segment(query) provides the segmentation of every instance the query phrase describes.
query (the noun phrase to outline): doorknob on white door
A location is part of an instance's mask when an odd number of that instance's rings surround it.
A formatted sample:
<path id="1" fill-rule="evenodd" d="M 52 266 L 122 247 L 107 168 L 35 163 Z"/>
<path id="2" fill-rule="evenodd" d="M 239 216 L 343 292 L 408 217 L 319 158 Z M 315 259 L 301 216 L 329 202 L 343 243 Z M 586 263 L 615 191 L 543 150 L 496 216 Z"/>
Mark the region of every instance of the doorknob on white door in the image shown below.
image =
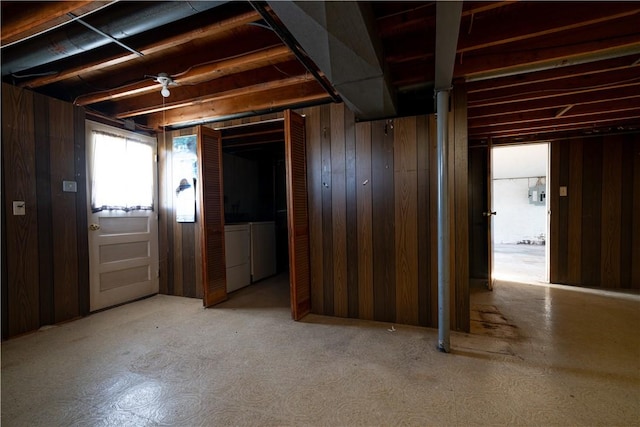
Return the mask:
<path id="1" fill-rule="evenodd" d="M 491 215 L 495 215 L 498 214 L 494 211 L 490 211 L 492 212 L 483 212 L 483 216 L 488 217 L 493 216 Z"/>
<path id="2" fill-rule="evenodd" d="M 89 229 L 92 231 L 96 231 L 100 229 L 100 225 L 98 224 L 92 223 L 91 225 L 90 223 Z"/>

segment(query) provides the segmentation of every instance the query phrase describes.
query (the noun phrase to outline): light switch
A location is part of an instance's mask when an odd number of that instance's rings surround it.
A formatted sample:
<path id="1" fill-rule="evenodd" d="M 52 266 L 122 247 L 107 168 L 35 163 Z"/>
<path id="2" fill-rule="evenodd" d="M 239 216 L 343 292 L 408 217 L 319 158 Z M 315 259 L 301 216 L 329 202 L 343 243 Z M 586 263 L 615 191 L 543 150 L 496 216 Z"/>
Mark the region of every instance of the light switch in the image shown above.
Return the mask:
<path id="1" fill-rule="evenodd" d="M 13 215 L 16 216 L 22 216 L 26 215 L 26 205 L 25 201 L 13 201 Z"/>
<path id="2" fill-rule="evenodd" d="M 564 197 L 568 196 L 567 195 L 567 186 L 560 186 L 559 189 L 559 196 Z"/>
<path id="3" fill-rule="evenodd" d="M 77 192 L 77 185 L 76 181 L 63 181 L 63 192 Z"/>

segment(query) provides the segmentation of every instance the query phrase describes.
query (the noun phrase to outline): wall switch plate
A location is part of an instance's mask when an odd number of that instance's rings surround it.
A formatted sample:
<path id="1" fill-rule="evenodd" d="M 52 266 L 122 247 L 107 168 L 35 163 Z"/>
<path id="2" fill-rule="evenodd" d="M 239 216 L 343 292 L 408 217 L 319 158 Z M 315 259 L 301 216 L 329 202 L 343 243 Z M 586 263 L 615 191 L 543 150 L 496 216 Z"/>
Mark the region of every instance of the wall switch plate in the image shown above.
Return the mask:
<path id="1" fill-rule="evenodd" d="M 63 181 L 63 192 L 77 192 L 77 182 L 75 181 Z"/>
<path id="2" fill-rule="evenodd" d="M 568 196 L 567 195 L 567 186 L 560 186 L 559 189 L 559 196 L 564 197 Z"/>
<path id="3" fill-rule="evenodd" d="M 22 216 L 26 215 L 26 205 L 25 201 L 13 201 L 13 215 L 16 216 Z"/>

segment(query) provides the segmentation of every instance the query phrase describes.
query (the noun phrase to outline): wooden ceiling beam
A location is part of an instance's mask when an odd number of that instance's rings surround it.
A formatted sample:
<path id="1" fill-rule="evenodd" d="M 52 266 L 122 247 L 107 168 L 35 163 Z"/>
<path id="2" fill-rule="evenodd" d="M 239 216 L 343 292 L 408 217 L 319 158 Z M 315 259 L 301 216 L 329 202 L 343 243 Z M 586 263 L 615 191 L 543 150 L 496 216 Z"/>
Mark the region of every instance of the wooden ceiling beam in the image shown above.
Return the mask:
<path id="1" fill-rule="evenodd" d="M 490 11 L 517 3 L 517 0 L 505 0 L 503 1 L 491 1 L 483 2 L 479 1 L 465 2 L 463 8 L 462 17 L 466 17 Z"/>
<path id="2" fill-rule="evenodd" d="M 436 2 L 420 4 L 416 7 L 409 8 L 404 11 L 390 15 L 377 18 L 380 37 L 384 39 L 401 33 L 414 32 L 418 32 L 423 33 L 431 29 L 435 32 L 435 7 Z M 463 6 L 462 17 L 465 17 L 487 12 L 513 4 L 516 1 L 497 1 L 493 2 L 466 2 Z"/>
<path id="3" fill-rule="evenodd" d="M 520 123 L 516 123 L 494 126 L 488 126 L 475 128 L 469 133 L 475 136 L 491 136 L 508 135 L 534 131 L 538 132 L 559 129 L 566 127 L 591 127 L 606 124 L 615 124 L 632 120 L 637 120 L 640 125 L 640 106 L 623 112 L 606 112 L 597 114 L 593 116 L 586 116 L 578 119 L 571 117 L 562 117 L 558 119 L 552 119 Z"/>
<path id="4" fill-rule="evenodd" d="M 554 63 L 556 68 L 565 63 L 570 63 L 575 60 L 585 61 L 585 56 L 590 57 L 622 56 L 636 54 L 640 51 L 640 34 L 637 30 L 637 21 L 633 19 L 627 19 L 614 23 L 606 23 L 596 28 L 584 28 L 570 32 L 563 37 L 562 44 L 549 37 L 517 43 L 507 49 L 503 48 L 492 48 L 471 52 L 458 59 L 454 73 L 455 77 L 471 80 L 480 80 L 484 78 L 495 78 L 502 74 L 506 75 L 520 74 L 535 71 L 538 66 L 555 67 L 548 64 Z"/>
<path id="5" fill-rule="evenodd" d="M 626 84 L 640 81 L 640 67 L 627 67 L 622 69 L 617 70 L 606 73 L 592 74 L 577 76 L 570 79 L 565 79 L 539 82 L 519 87 L 509 87 L 498 89 L 492 91 L 476 92 L 468 95 L 468 104 L 486 104 L 495 101 L 501 101 L 518 100 L 519 102 L 552 96 L 556 96 L 563 93 L 579 93 L 583 90 L 587 90 L 602 88 L 611 88 Z"/>
<path id="6" fill-rule="evenodd" d="M 310 81 L 314 81 L 314 77 L 308 73 L 300 76 L 295 76 L 278 80 L 256 84 L 251 86 L 245 86 L 209 95 L 186 100 L 182 102 L 175 102 L 117 114 L 114 117 L 121 119 L 144 115 L 198 105 L 215 102 L 230 98 L 273 89 L 302 84 Z"/>
<path id="7" fill-rule="evenodd" d="M 518 105 L 530 104 L 535 101 L 567 96 L 571 101 L 575 95 L 588 94 L 592 95 L 592 99 L 597 99 L 598 92 L 608 89 L 624 89 L 637 87 L 640 82 L 636 80 L 632 82 L 606 86 L 600 86 L 578 89 L 571 91 L 540 93 L 531 92 L 519 99 L 517 94 L 513 94 L 506 98 L 495 98 L 482 100 L 473 105 L 468 104 L 469 109 L 473 108 L 500 105 L 509 105 L 513 108 Z M 567 102 L 572 104 L 577 102 Z"/>
<path id="8" fill-rule="evenodd" d="M 284 108 L 288 106 L 310 102 L 318 102 L 332 99 L 316 81 L 311 81 L 300 85 L 283 87 L 256 93 L 250 93 L 240 96 L 232 97 L 219 101 L 209 102 L 189 107 L 149 115 L 147 123 L 149 127 L 160 129 L 167 126 L 173 126 L 197 122 L 210 121 L 230 115 L 244 113 Z"/>
<path id="9" fill-rule="evenodd" d="M 469 118 L 494 117 L 494 120 L 499 120 L 498 116 L 510 114 L 516 112 L 524 112 L 548 109 L 558 109 L 568 105 L 586 105 L 610 101 L 622 101 L 633 98 L 640 98 L 640 81 L 637 84 L 614 88 L 605 88 L 599 91 L 592 91 L 575 94 L 565 94 L 554 97 L 531 100 L 525 100 L 487 106 L 483 105 L 469 106 L 468 111 Z"/>
<path id="10" fill-rule="evenodd" d="M 137 49 L 144 55 L 150 55 L 158 53 L 164 50 L 203 38 L 209 38 L 215 35 L 231 31 L 236 28 L 261 19 L 259 14 L 253 10 L 200 28 L 193 29 L 187 32 L 171 37 L 163 39 L 151 44 L 142 47 Z M 130 54 L 124 53 L 107 58 L 102 59 L 68 69 L 51 76 L 43 76 L 21 83 L 22 87 L 35 88 L 99 70 L 102 70 L 134 60 L 139 57 L 135 54 Z"/>
<path id="11" fill-rule="evenodd" d="M 591 74 L 605 73 L 632 67 L 637 67 L 640 71 L 640 63 L 636 63 L 640 59 L 640 55 L 630 55 L 611 59 L 564 67 L 518 75 L 465 83 L 468 94 L 486 91 L 490 92 L 504 88 L 514 88 L 528 85 L 556 80 L 573 78 Z"/>
<path id="12" fill-rule="evenodd" d="M 597 114 L 612 113 L 617 112 L 621 113 L 640 108 L 640 97 L 636 96 L 637 97 L 629 97 L 625 99 L 609 100 L 603 100 L 602 102 L 576 105 L 573 105 L 571 109 L 564 113 L 561 117 L 582 117 Z"/>
<path id="13" fill-rule="evenodd" d="M 378 18 L 377 22 L 378 26 L 378 34 L 383 39 L 394 36 L 398 34 L 417 32 L 423 33 L 431 29 L 435 32 L 435 2 L 420 5 L 419 7 L 414 8 L 389 16 Z"/>
<path id="14" fill-rule="evenodd" d="M 537 110 L 525 112 L 516 112 L 509 114 L 502 115 L 497 119 L 495 117 L 469 118 L 468 123 L 469 128 L 495 127 L 519 123 L 529 123 L 568 118 L 582 118 L 586 116 L 600 115 L 606 113 L 620 113 L 623 115 L 628 111 L 640 108 L 640 103 L 638 98 L 629 98 L 625 100 L 604 101 L 597 103 L 582 105 L 569 104 L 558 108 L 550 108 L 542 110 Z"/>
<path id="15" fill-rule="evenodd" d="M 640 121 L 637 117 L 618 121 L 599 123 L 578 123 L 557 128 L 552 127 L 540 129 L 517 129 L 497 135 L 483 134 L 469 134 L 469 140 L 482 140 L 491 137 L 494 143 L 498 144 L 508 142 L 518 143 L 558 139 L 564 139 L 570 136 L 596 134 L 600 133 L 611 132 L 611 128 L 616 128 L 617 131 L 633 130 L 637 132 L 640 128 Z"/>
<path id="16" fill-rule="evenodd" d="M 229 59 L 198 65 L 184 73 L 172 78 L 179 84 L 196 84 L 224 76 L 283 62 L 293 58 L 293 53 L 285 46 L 277 46 Z M 74 105 L 83 106 L 105 101 L 117 100 L 152 92 L 160 89 L 159 83 L 149 79 L 112 90 L 100 92 L 79 97 Z"/>
<path id="17" fill-rule="evenodd" d="M 73 12 L 79 9 L 93 4 L 96 8 L 110 2 L 95 2 L 91 0 L 78 1 L 32 2 L 19 2 L 21 4 L 11 5 L 11 10 L 3 10 L 2 23 L 2 30 L 0 34 L 0 40 L 3 44 L 16 41 L 48 28 L 70 20 L 72 18 L 67 17 L 67 13 Z"/>
<path id="18" fill-rule="evenodd" d="M 176 86 L 170 87 L 171 93 L 169 98 L 163 99 L 159 92 L 152 92 L 139 96 L 124 99 L 105 105 L 112 116 L 153 107 L 161 106 L 163 102 L 170 103 L 184 102 L 201 97 L 210 96 L 233 89 L 256 85 L 262 83 L 271 82 L 288 77 L 304 75 L 306 71 L 302 65 L 294 59 L 274 66 L 268 66 L 253 70 L 248 70 L 240 73 L 228 75 L 198 84 Z"/>
<path id="19" fill-rule="evenodd" d="M 483 19 L 475 19 L 470 28 L 462 24 L 458 42 L 458 53 L 470 52 L 476 50 L 518 42 L 565 32 L 608 22 L 627 17 L 633 17 L 637 22 L 637 16 L 640 12 L 638 5 L 630 2 L 610 3 L 605 7 L 600 3 L 595 2 L 580 4 L 579 8 L 571 4 L 565 5 L 558 3 L 536 2 L 523 2 L 506 9 Z M 526 20 L 521 19 L 526 16 Z"/>

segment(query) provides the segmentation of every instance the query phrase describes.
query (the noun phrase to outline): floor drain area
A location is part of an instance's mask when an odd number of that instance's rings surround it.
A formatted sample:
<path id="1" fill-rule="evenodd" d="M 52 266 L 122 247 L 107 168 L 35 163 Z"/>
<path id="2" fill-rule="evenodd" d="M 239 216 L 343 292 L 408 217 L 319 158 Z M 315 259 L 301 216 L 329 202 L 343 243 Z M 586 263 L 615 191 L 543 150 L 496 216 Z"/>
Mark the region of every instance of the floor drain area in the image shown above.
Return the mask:
<path id="1" fill-rule="evenodd" d="M 502 338 L 515 339 L 519 337 L 518 328 L 509 322 L 507 318 L 502 314 L 496 306 L 484 304 L 473 304 L 471 308 L 470 319 L 470 333 L 475 334 L 489 336 L 497 338 Z"/>

